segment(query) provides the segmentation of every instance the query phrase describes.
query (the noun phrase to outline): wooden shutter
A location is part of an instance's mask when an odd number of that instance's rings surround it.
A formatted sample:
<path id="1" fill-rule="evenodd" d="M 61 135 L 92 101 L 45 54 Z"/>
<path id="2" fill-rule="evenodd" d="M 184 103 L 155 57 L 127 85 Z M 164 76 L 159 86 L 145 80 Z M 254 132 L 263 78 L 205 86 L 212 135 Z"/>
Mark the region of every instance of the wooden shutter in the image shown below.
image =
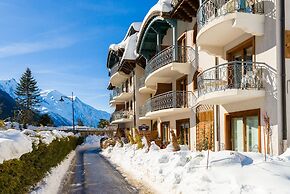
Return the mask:
<path id="1" fill-rule="evenodd" d="M 285 56 L 286 58 L 290 58 L 290 31 L 286 31 L 285 34 Z"/>

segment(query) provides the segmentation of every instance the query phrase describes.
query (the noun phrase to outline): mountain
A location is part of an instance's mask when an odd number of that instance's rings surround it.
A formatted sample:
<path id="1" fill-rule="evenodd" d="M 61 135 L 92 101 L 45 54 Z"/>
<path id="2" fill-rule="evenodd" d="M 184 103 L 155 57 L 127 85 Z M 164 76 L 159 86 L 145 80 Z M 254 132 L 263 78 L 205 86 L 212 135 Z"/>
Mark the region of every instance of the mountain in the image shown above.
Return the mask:
<path id="1" fill-rule="evenodd" d="M 4 119 L 10 117 L 14 116 L 13 115 L 13 111 L 15 110 L 16 105 L 15 101 L 9 94 L 4 91 L 0 90 L 0 111 L 1 109 L 0 119 Z"/>
<path id="2" fill-rule="evenodd" d="M 60 101 L 61 96 L 66 96 L 56 90 L 42 90 L 40 93 L 41 97 L 41 101 L 40 106 L 36 109 L 42 114 L 49 114 L 53 121 L 56 126 L 65 126 L 72 125 L 72 104 L 71 100 L 63 97 L 64 101 Z M 109 120 L 110 114 L 104 111 L 98 110 L 87 104 L 81 101 L 78 97 L 74 97 L 75 123 L 76 125 L 79 118 L 85 126 L 97 127 L 100 119 L 105 119 Z M 17 84 L 15 79 L 10 79 L 12 80 L 0 81 L 0 90 L 1 90 L 7 93 L 15 100 L 16 97 L 15 92 Z"/>

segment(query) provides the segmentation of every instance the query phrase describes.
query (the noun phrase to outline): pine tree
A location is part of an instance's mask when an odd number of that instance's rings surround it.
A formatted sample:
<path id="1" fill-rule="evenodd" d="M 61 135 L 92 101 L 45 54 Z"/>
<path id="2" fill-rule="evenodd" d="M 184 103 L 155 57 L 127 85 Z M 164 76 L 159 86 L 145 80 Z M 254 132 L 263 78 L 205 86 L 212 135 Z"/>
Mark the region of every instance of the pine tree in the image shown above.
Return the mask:
<path id="1" fill-rule="evenodd" d="M 107 127 L 110 123 L 108 120 L 104 119 L 100 119 L 100 120 L 98 124 L 98 128 L 103 128 Z"/>
<path id="2" fill-rule="evenodd" d="M 53 121 L 48 114 L 44 114 L 40 116 L 39 120 L 39 124 L 43 126 L 54 126 L 54 122 Z"/>
<path id="3" fill-rule="evenodd" d="M 17 99 L 16 100 L 18 105 L 22 112 L 22 116 L 21 120 L 23 123 L 27 123 L 32 121 L 35 113 L 34 112 L 35 108 L 39 105 L 40 101 L 40 91 L 37 85 L 37 82 L 32 75 L 31 71 L 28 67 L 25 72 L 23 74 L 20 79 L 20 83 L 18 83 L 15 94 L 17 95 Z"/>

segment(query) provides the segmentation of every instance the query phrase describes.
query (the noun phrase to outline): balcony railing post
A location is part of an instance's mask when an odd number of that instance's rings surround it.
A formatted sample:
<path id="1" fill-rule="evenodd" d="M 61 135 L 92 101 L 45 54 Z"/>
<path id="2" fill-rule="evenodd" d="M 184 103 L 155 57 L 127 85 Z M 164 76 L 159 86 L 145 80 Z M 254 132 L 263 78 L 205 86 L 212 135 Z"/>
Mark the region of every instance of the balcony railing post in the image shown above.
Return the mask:
<path id="1" fill-rule="evenodd" d="M 173 37 L 172 43 L 173 41 L 173 60 L 174 62 L 178 60 L 178 45 L 177 38 L 178 34 L 177 29 L 177 21 L 175 20 L 172 21 L 173 26 L 172 31 L 173 29 L 173 35 L 172 39 Z"/>
<path id="2" fill-rule="evenodd" d="M 177 92 L 173 92 L 172 94 L 173 102 L 173 108 L 178 108 L 176 107 L 177 101 Z"/>

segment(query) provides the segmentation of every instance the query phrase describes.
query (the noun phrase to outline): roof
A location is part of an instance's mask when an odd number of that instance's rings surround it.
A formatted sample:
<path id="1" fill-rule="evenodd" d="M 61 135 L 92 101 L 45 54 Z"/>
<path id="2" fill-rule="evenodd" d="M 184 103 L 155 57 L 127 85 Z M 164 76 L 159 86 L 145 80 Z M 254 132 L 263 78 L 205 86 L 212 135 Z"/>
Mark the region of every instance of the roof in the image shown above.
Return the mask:
<path id="1" fill-rule="evenodd" d="M 127 43 L 126 40 L 131 36 L 137 32 L 139 32 L 141 26 L 141 22 L 135 22 L 131 24 L 124 38 L 120 43 L 116 44 L 111 44 L 109 48 L 111 50 L 117 51 L 117 50 L 121 49 L 125 49 Z"/>
<path id="2" fill-rule="evenodd" d="M 140 45 L 143 35 L 146 30 L 148 22 L 154 17 L 161 16 L 165 14 L 166 13 L 170 13 L 173 9 L 172 4 L 172 0 L 158 0 L 158 1 L 148 12 L 144 18 L 142 24 L 140 28 L 138 37 L 137 42 L 137 50 Z"/>

